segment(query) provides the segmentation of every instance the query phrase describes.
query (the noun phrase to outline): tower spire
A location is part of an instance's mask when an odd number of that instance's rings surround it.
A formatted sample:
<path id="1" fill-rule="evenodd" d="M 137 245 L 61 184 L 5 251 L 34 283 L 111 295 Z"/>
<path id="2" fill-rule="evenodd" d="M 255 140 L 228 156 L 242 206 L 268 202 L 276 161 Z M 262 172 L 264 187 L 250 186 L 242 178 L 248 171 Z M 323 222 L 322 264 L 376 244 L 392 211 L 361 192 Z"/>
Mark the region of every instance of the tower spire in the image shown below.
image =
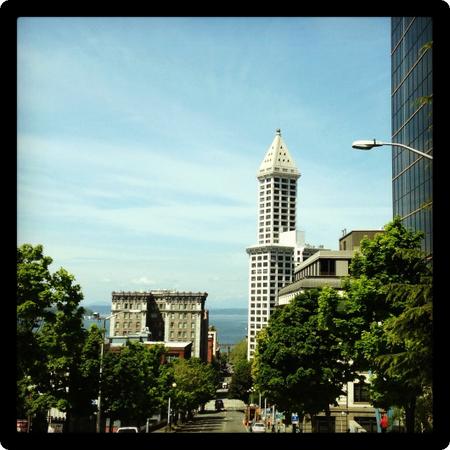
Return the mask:
<path id="1" fill-rule="evenodd" d="M 275 136 L 267 151 L 258 171 L 257 176 L 260 177 L 270 176 L 275 174 L 282 175 L 289 175 L 298 178 L 300 174 L 290 153 L 281 135 L 281 129 L 277 128 Z"/>

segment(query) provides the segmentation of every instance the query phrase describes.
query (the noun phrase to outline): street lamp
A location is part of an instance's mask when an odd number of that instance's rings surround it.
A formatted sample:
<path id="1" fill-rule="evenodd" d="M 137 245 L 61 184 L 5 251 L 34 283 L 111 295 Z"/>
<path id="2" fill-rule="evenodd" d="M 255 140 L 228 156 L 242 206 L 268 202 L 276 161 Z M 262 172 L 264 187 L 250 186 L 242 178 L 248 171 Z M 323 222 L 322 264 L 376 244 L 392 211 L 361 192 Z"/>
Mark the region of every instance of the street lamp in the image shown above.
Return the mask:
<path id="1" fill-rule="evenodd" d="M 249 387 L 251 388 L 247 390 L 247 393 L 249 393 L 249 404 L 251 404 L 253 400 L 253 394 L 255 390 L 253 386 L 251 387 Z"/>
<path id="2" fill-rule="evenodd" d="M 170 418 L 171 414 L 171 408 L 170 406 L 171 402 L 171 398 L 170 393 L 169 391 L 168 407 L 168 411 L 167 422 L 168 430 L 170 430 L 171 426 L 171 422 Z M 175 382 L 173 382 L 172 385 L 173 388 L 177 388 L 175 387 L 177 386 Z"/>
<path id="3" fill-rule="evenodd" d="M 102 372 L 103 360 L 104 348 L 104 344 L 106 332 L 106 321 L 116 315 L 117 313 L 102 318 L 99 313 L 94 312 L 94 316 L 99 320 L 103 319 L 102 338 L 101 344 L 100 359 L 99 382 L 99 390 L 97 402 L 97 413 L 96 430 L 97 434 L 101 432 L 101 392 Z"/>
<path id="4" fill-rule="evenodd" d="M 352 148 L 362 150 L 369 150 L 375 147 L 386 145 L 395 146 L 407 149 L 413 152 L 431 160 L 434 158 L 430 155 L 400 143 L 385 142 L 374 140 L 358 140 L 353 142 Z"/>

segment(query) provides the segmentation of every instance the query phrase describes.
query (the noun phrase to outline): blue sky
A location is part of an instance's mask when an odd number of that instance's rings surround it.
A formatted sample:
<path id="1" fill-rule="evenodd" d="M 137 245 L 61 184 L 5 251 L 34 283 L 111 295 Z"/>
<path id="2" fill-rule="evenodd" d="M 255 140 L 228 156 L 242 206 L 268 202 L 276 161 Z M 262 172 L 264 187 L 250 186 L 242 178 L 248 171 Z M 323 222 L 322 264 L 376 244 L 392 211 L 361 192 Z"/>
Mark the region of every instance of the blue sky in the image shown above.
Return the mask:
<path id="1" fill-rule="evenodd" d="M 297 224 L 306 234 L 306 242 L 336 250 L 342 229 L 379 229 L 392 218 L 391 175 L 391 149 L 385 146 L 367 153 L 350 148 L 355 139 L 390 140 L 390 21 L 389 17 L 284 18 L 167 18 L 19 18 L 18 26 L 18 243 L 44 244 L 45 253 L 53 258 L 53 271 L 62 266 L 74 274 L 83 291 L 86 303 L 110 303 L 113 290 L 172 289 L 209 292 L 207 307 L 247 307 L 248 263 L 245 247 L 257 244 L 257 170 L 279 127 L 299 170 Z"/>

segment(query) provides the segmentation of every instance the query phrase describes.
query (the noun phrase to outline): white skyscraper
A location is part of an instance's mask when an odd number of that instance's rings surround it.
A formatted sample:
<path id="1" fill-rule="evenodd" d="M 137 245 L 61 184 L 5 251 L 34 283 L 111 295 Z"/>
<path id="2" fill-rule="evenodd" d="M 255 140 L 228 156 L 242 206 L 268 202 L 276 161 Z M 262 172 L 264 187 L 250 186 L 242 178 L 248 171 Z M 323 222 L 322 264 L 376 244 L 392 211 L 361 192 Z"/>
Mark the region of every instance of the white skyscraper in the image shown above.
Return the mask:
<path id="1" fill-rule="evenodd" d="M 259 184 L 258 244 L 245 249 L 249 255 L 249 289 L 248 312 L 248 359 L 252 358 L 255 349 L 256 339 L 256 334 L 267 325 L 270 315 L 276 305 L 278 290 L 291 282 L 295 263 L 302 260 L 302 253 L 304 246 L 304 233 L 296 230 L 296 205 L 297 179 L 301 176 L 278 128 L 273 143 L 269 147 L 257 173 L 257 177 Z"/>

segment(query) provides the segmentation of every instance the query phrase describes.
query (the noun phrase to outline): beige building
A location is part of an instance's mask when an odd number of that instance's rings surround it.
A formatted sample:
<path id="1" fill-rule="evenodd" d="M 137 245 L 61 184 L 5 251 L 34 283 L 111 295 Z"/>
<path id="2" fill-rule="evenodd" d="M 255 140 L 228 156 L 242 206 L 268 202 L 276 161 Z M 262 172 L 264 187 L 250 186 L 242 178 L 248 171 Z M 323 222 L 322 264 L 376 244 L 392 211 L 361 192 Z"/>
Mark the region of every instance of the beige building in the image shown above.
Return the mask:
<path id="1" fill-rule="evenodd" d="M 384 230 L 356 230 L 344 234 L 339 240 L 339 246 L 340 250 L 319 250 L 307 259 L 297 265 L 294 270 L 293 282 L 284 287 L 278 291 L 278 306 L 286 305 L 298 294 L 306 289 L 318 288 L 329 286 L 339 290 L 341 289 L 342 278 L 348 276 L 349 267 L 352 258 L 355 252 L 359 251 L 361 240 L 366 237 L 370 239 L 376 235 L 384 232 Z"/>
<path id="2" fill-rule="evenodd" d="M 341 289 L 341 281 L 343 277 L 348 275 L 348 268 L 354 251 L 338 251 L 322 250 L 315 253 L 296 267 L 294 271 L 294 279 L 292 283 L 281 289 L 278 293 L 278 306 L 282 306 L 287 304 L 297 295 L 307 289 L 329 286 L 337 289 Z"/>
<path id="3" fill-rule="evenodd" d="M 110 337 L 127 336 L 142 334 L 150 335 L 152 341 L 169 342 L 192 341 L 192 355 L 206 361 L 207 357 L 208 333 L 208 312 L 205 308 L 207 293 L 197 292 L 182 292 L 166 290 L 156 290 L 147 292 L 112 292 L 112 316 L 110 322 Z"/>
<path id="4" fill-rule="evenodd" d="M 343 236 L 339 240 L 339 250 L 348 250 L 359 251 L 360 247 L 360 243 L 363 238 L 367 238 L 372 239 L 378 234 L 384 233 L 384 230 L 354 230 L 347 233 L 346 230 L 343 230 Z"/>
<path id="5" fill-rule="evenodd" d="M 339 239 L 339 251 L 320 250 L 298 265 L 294 271 L 294 281 L 278 291 L 278 306 L 287 305 L 295 296 L 308 289 L 317 288 L 328 286 L 341 290 L 342 278 L 349 275 L 349 266 L 354 253 L 359 251 L 361 240 L 365 237 L 371 239 L 376 235 L 384 232 L 384 230 L 356 230 L 348 233 L 344 232 L 343 236 Z M 331 416 L 329 425 L 323 412 L 316 417 L 316 432 L 327 431 L 329 426 L 331 431 L 340 432 L 377 432 L 375 409 L 370 403 L 368 395 L 368 373 L 361 373 L 361 378 L 348 383 L 344 388 L 346 395 L 342 396 L 337 399 L 338 406 L 330 406 Z M 312 422 L 305 419 L 302 425 L 304 432 L 312 432 Z"/>

